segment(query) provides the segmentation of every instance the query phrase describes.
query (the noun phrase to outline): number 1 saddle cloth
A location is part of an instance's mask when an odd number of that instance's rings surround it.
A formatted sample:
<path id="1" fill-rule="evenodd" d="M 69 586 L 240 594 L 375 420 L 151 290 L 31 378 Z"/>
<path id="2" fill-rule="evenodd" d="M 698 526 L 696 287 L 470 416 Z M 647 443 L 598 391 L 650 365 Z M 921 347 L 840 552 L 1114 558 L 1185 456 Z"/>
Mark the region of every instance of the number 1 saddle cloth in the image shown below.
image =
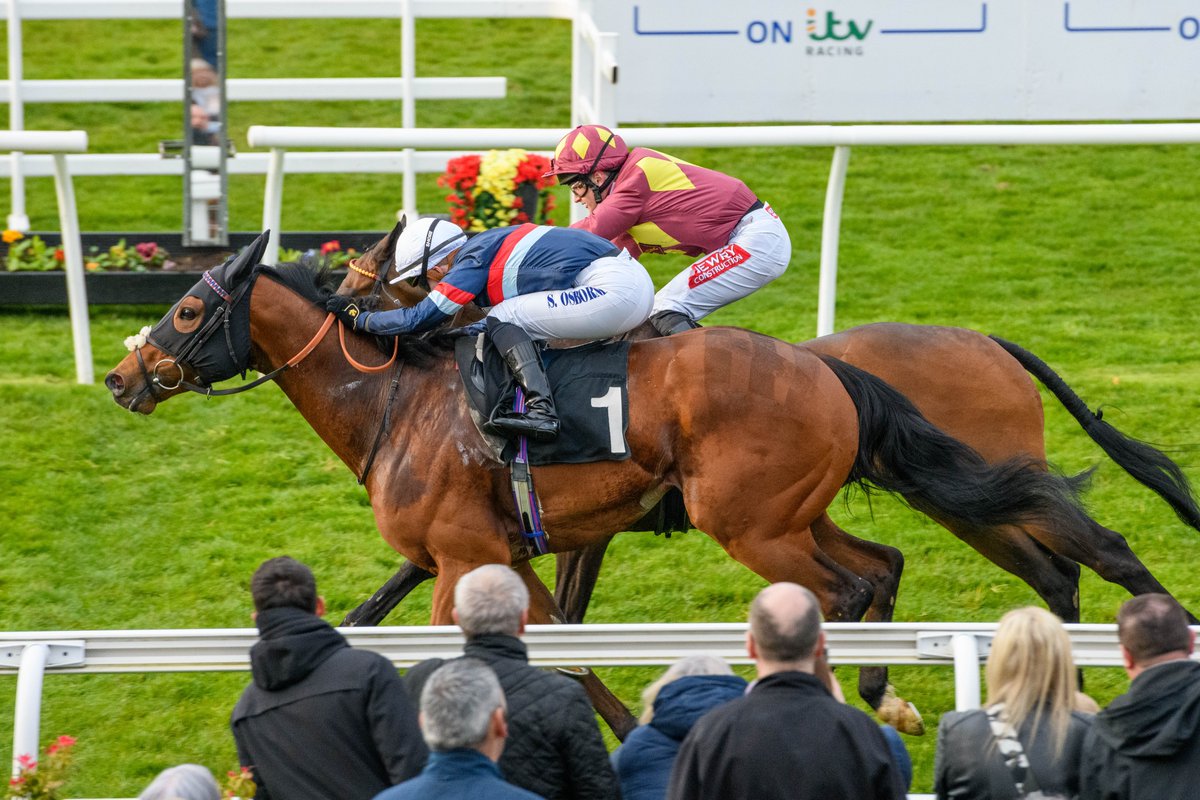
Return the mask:
<path id="1" fill-rule="evenodd" d="M 561 426 L 557 440 L 545 443 L 529 441 L 528 462 L 534 466 L 558 463 L 584 463 L 606 460 L 625 460 L 631 457 L 625 435 L 629 419 L 627 381 L 629 342 L 612 340 L 559 349 L 545 349 L 541 351 Z M 515 441 L 485 431 L 485 424 L 499 404 L 510 411 L 513 407 L 516 384 L 503 360 L 484 333 L 465 337 L 456 341 L 455 358 L 465 389 L 472 418 L 499 462 L 510 463 L 518 450 Z"/>

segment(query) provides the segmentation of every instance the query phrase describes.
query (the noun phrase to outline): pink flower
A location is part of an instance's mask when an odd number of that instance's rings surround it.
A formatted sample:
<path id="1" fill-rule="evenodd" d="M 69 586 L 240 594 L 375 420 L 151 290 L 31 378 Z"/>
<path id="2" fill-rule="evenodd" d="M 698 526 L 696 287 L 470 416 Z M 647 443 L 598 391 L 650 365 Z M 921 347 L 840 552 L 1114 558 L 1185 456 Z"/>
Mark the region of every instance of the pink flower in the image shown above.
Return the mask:
<path id="1" fill-rule="evenodd" d="M 31 770 L 36 769 L 37 763 L 33 756 L 27 754 L 23 754 L 17 757 L 18 764 L 22 769 Z"/>
<path id="2" fill-rule="evenodd" d="M 59 746 L 65 748 L 73 746 L 77 741 L 77 739 L 68 735 L 61 735 L 57 738 L 56 742 Z"/>
<path id="3" fill-rule="evenodd" d="M 144 261 L 149 261 L 158 253 L 158 245 L 154 242 L 142 242 L 135 245 L 135 250 Z"/>

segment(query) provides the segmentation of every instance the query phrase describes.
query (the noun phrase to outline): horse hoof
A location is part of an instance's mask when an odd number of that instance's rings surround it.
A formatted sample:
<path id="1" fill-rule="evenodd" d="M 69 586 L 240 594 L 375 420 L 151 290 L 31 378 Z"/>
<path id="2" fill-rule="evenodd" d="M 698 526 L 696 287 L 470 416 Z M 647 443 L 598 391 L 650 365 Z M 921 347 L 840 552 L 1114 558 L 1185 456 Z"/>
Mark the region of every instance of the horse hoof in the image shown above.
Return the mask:
<path id="1" fill-rule="evenodd" d="M 922 736 L 925 732 L 925 726 L 920 713 L 913 704 L 895 695 L 890 686 L 885 697 L 876 711 L 879 720 L 891 726 L 901 733 L 912 736 Z"/>

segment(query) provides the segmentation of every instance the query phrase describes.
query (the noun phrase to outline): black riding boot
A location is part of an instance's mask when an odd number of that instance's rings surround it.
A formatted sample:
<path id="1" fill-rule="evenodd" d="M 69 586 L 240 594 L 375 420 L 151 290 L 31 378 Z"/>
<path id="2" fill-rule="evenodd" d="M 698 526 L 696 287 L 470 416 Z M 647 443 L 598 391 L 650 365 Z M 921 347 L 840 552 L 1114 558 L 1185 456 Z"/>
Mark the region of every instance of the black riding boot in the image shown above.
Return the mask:
<path id="1" fill-rule="evenodd" d="M 496 322 L 489 318 L 488 327 L 493 343 L 497 346 L 517 381 L 523 389 L 526 409 L 523 415 L 495 416 L 489 421 L 494 427 L 510 435 L 526 435 L 536 441 L 551 441 L 557 437 L 560 425 L 549 384 L 537 347 L 524 330 L 512 324 Z"/>
<path id="2" fill-rule="evenodd" d="M 672 310 L 657 312 L 649 318 L 649 323 L 664 337 L 701 327 L 701 326 L 684 313 Z"/>

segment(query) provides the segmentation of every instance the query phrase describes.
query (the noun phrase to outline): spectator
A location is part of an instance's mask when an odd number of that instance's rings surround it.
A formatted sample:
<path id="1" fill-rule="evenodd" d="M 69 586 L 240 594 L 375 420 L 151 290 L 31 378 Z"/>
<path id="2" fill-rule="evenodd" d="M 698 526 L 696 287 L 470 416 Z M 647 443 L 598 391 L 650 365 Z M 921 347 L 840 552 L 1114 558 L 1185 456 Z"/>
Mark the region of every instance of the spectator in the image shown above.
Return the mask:
<path id="1" fill-rule="evenodd" d="M 138 800 L 221 800 L 221 791 L 211 772 L 205 767 L 195 764 L 184 764 L 164 769 L 138 797 Z"/>
<path id="2" fill-rule="evenodd" d="M 817 599 L 808 589 L 792 583 L 777 583 L 762 590 L 751 605 L 747 650 L 755 663 L 758 678 L 744 697 L 730 701 L 701 718 L 685 739 L 671 776 L 668 797 L 677 800 L 741 798 L 801 800 L 903 798 L 905 793 L 900 774 L 878 725 L 863 712 L 839 702 L 815 673 L 826 643 Z"/>
<path id="3" fill-rule="evenodd" d="M 992 643 L 986 671 L 988 689 L 987 708 L 945 714 L 939 722 L 935 769 L 935 792 L 938 798 L 970 798 L 1006 800 L 1039 790 L 1048 796 L 1076 797 L 1079 793 L 1081 748 L 1091 723 L 1091 717 L 1076 711 L 1076 680 L 1069 637 L 1057 616 L 1039 607 L 1024 607 L 1004 614 Z"/>
<path id="4" fill-rule="evenodd" d="M 1117 614 L 1119 640 L 1124 666 L 1131 682 L 1128 692 L 1116 698 L 1099 714 L 1084 747 L 1082 799 L 1089 800 L 1169 800 L 1195 797 L 1200 780 L 1200 665 L 1191 659 L 1195 638 L 1184 609 L 1167 594 L 1144 594 L 1126 601 Z"/>
<path id="5" fill-rule="evenodd" d="M 231 724 L 241 764 L 253 769 L 258 798 L 365 800 L 421 771 L 427 756 L 414 708 L 392 664 L 380 654 L 351 648 L 343 636 L 320 618 L 325 612 L 324 599 L 318 595 L 314 576 L 307 566 L 286 556 L 265 561 L 254 574 L 251 584 L 256 623 L 262 637 L 250 652 L 253 683 L 246 688 L 232 714 Z"/>
<path id="6" fill-rule="evenodd" d="M 683 740 L 698 719 L 712 709 L 745 694 L 746 681 L 735 675 L 722 659 L 711 656 L 691 656 L 678 661 L 642 693 L 643 713 L 640 719 L 641 724 L 611 756 L 624 800 L 663 800 L 666 796 L 671 770 Z"/>
<path id="7" fill-rule="evenodd" d="M 422 800 L 427 797 L 442 800 L 538 800 L 539 796 L 505 782 L 496 764 L 504 749 L 508 732 L 504 694 L 494 672 L 483 662 L 470 657 L 446 662 L 427 679 L 420 698 L 422 732 L 431 754 L 422 775 L 385 791 L 374 800 Z"/>
<path id="8" fill-rule="evenodd" d="M 617 798 L 616 779 L 591 706 L 582 687 L 569 678 L 529 666 L 526 646 L 520 639 L 527 621 L 529 597 L 526 587 L 513 570 L 503 565 L 484 565 L 462 577 L 456 585 L 453 618 L 466 635 L 465 655 L 485 662 L 494 669 L 507 698 L 509 739 L 498 766 L 507 781 L 551 800 L 563 798 Z M 406 678 L 411 697 L 420 698 L 425 681 L 444 662 L 435 659 L 413 666 Z"/>

